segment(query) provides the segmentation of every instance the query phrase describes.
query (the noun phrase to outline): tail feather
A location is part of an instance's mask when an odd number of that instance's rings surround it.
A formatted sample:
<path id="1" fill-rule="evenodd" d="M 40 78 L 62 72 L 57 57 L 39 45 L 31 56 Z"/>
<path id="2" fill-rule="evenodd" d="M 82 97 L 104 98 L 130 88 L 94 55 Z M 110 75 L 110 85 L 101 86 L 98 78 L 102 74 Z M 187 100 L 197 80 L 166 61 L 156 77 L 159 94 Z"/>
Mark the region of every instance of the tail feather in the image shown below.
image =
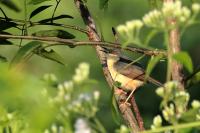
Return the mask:
<path id="1" fill-rule="evenodd" d="M 162 87 L 164 85 L 162 83 L 157 80 L 153 79 L 155 78 L 148 77 L 147 81 L 148 79 L 148 83 L 149 82 L 154 84 L 158 86 L 158 87 Z"/>

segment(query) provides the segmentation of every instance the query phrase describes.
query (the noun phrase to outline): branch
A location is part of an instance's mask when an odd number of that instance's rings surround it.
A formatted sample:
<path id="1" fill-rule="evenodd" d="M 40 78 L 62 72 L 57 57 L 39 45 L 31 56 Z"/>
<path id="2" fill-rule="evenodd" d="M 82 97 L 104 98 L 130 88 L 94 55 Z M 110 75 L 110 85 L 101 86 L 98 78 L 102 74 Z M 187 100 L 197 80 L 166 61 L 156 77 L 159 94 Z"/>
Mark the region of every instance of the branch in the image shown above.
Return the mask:
<path id="1" fill-rule="evenodd" d="M 139 128 L 136 120 L 130 107 L 125 104 L 124 105 L 124 101 L 127 97 L 125 93 L 119 93 L 119 96 L 116 92 L 115 95 L 115 97 L 117 101 L 118 105 L 123 117 L 127 124 L 130 128 L 132 133 L 135 133 L 139 132 Z M 89 40 L 94 41 L 101 41 L 101 40 L 97 32 L 94 21 L 91 16 L 88 9 L 84 4 L 82 0 L 74 0 L 76 5 L 80 12 L 83 20 L 89 32 L 88 34 Z M 106 64 L 106 54 L 102 51 L 104 50 L 102 47 L 97 45 L 98 46 L 95 46 L 96 51 L 102 65 Z M 110 88 L 114 87 L 112 78 L 107 67 L 103 67 L 103 71 L 106 79 L 110 87 Z M 115 91 L 119 89 L 115 88 Z"/>
<path id="2" fill-rule="evenodd" d="M 180 44 L 180 35 L 179 30 L 180 29 L 176 28 L 169 31 L 169 45 L 168 54 L 170 58 L 174 55 L 173 54 L 180 52 L 181 49 Z M 172 80 L 178 81 L 180 83 L 179 87 L 182 91 L 184 88 L 183 80 L 184 78 L 182 72 L 182 65 L 176 61 L 172 60 L 170 66 L 171 64 L 171 72 Z M 167 19 L 168 23 L 172 25 L 176 24 L 176 21 L 173 19 Z M 173 2 L 175 1 L 173 0 L 164 0 L 164 3 Z"/>
<path id="3" fill-rule="evenodd" d="M 48 46 L 46 47 L 61 45 L 66 45 L 71 47 L 82 46 L 88 45 L 95 46 L 101 46 L 114 48 L 118 49 L 122 49 L 122 48 L 121 44 L 109 42 L 105 42 L 87 41 L 79 41 L 68 39 L 64 39 L 53 37 L 47 37 L 29 36 L 22 36 L 14 35 L 0 34 L 0 38 L 13 39 L 18 39 L 35 40 L 50 42 L 53 42 L 60 43 L 62 44 L 48 44 Z M 131 52 L 135 52 L 151 56 L 156 55 L 165 55 L 166 57 L 166 52 L 164 51 L 154 50 L 150 50 L 142 48 L 135 47 L 129 46 L 123 49 Z"/>

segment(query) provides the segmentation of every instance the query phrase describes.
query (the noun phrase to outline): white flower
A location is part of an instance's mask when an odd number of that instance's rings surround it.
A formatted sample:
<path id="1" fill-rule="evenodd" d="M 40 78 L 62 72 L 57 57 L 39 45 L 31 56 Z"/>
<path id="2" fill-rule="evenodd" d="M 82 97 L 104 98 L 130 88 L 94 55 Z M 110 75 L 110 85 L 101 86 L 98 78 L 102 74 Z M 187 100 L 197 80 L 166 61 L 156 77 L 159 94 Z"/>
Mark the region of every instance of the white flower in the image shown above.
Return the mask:
<path id="1" fill-rule="evenodd" d="M 200 108 L 200 102 L 197 100 L 193 100 L 192 103 L 192 108 L 196 109 L 199 108 Z"/>
<path id="2" fill-rule="evenodd" d="M 192 6 L 192 10 L 194 13 L 198 13 L 200 10 L 200 4 L 196 3 L 193 3 Z"/>
<path id="3" fill-rule="evenodd" d="M 75 126 L 75 133 L 91 133 L 92 132 L 85 119 L 81 118 L 80 118 L 78 119 L 77 119 L 74 126 Z"/>
<path id="4" fill-rule="evenodd" d="M 160 96 L 161 97 L 165 96 L 164 95 L 164 88 L 162 87 L 160 87 L 156 89 L 156 94 Z"/>
<path id="5" fill-rule="evenodd" d="M 98 100 L 100 96 L 100 92 L 98 91 L 94 91 L 93 96 L 94 94 L 94 99 L 97 100 Z"/>
<path id="6" fill-rule="evenodd" d="M 65 89 L 67 92 L 72 90 L 73 88 L 73 82 L 71 81 L 65 81 L 63 85 Z"/>
<path id="7" fill-rule="evenodd" d="M 57 132 L 57 127 L 54 123 L 51 127 L 52 132 L 55 133 Z"/>
<path id="8" fill-rule="evenodd" d="M 160 115 L 157 115 L 155 118 L 154 116 L 153 123 L 155 126 L 156 127 L 160 127 L 162 124 L 162 119 Z"/>
<path id="9" fill-rule="evenodd" d="M 88 78 L 89 74 L 89 64 L 87 63 L 83 63 L 79 64 L 78 68 L 74 71 L 76 72 L 75 75 L 74 74 L 73 79 L 76 83 L 80 83 Z"/>

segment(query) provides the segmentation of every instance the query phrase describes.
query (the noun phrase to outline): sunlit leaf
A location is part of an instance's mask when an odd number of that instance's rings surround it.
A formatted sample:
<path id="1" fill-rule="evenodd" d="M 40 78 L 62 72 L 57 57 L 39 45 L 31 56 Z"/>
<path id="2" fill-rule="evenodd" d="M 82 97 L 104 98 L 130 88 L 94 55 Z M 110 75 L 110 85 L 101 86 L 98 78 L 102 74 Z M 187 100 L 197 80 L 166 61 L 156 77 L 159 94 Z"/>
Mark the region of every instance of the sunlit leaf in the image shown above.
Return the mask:
<path id="1" fill-rule="evenodd" d="M 40 22 L 38 23 L 45 23 L 49 22 L 53 20 L 57 20 L 65 18 L 69 18 L 73 19 L 73 17 L 69 15 L 62 15 L 52 18 L 50 18 L 38 21 Z"/>
<path id="2" fill-rule="evenodd" d="M 52 6 L 53 5 L 45 5 L 47 6 L 43 6 L 39 7 L 32 12 L 30 16 L 30 19 L 39 13 Z"/>
<path id="3" fill-rule="evenodd" d="M 0 31 L 5 30 L 9 28 L 16 27 L 17 24 L 16 23 L 3 20 L 0 20 Z"/>
<path id="4" fill-rule="evenodd" d="M 11 65 L 11 66 L 15 64 L 18 64 L 20 62 L 26 57 L 30 54 L 35 50 L 41 46 L 42 44 L 42 42 L 34 41 L 33 41 L 29 43 L 20 48 L 13 59 L 12 58 Z"/>
<path id="5" fill-rule="evenodd" d="M 17 12 L 19 12 L 20 11 L 16 4 L 11 0 L 0 0 L 0 3 L 4 4 L 4 5 L 13 10 Z"/>
<path id="6" fill-rule="evenodd" d="M 146 70 L 146 77 L 148 77 L 149 76 L 156 65 L 160 60 L 161 59 L 164 57 L 161 55 L 157 56 L 152 57 L 148 63 Z"/>
<path id="7" fill-rule="evenodd" d="M 37 54 L 41 56 L 50 60 L 54 61 L 63 65 L 65 65 L 65 62 L 63 58 L 57 53 L 53 50 L 52 49 L 49 51 L 48 51 L 44 49 L 40 50 Z"/>
<path id="8" fill-rule="evenodd" d="M 67 39 L 72 39 L 76 37 L 72 34 L 66 31 L 60 30 L 42 30 L 44 31 L 40 31 L 32 34 L 35 36 L 37 36 L 44 37 L 42 36 L 49 37 L 55 37 Z"/>
<path id="9" fill-rule="evenodd" d="M 7 62 L 7 58 L 1 55 L 0 56 L 0 62 Z"/>
<path id="10" fill-rule="evenodd" d="M 177 53 L 173 55 L 173 60 L 174 58 L 177 62 L 181 63 L 191 74 L 193 71 L 193 65 L 192 60 L 188 53 L 186 52 L 180 52 L 178 53 Z"/>
<path id="11" fill-rule="evenodd" d="M 34 4 L 34 5 L 42 3 L 43 2 L 50 1 L 52 0 L 32 0 L 28 3 L 30 4 Z"/>

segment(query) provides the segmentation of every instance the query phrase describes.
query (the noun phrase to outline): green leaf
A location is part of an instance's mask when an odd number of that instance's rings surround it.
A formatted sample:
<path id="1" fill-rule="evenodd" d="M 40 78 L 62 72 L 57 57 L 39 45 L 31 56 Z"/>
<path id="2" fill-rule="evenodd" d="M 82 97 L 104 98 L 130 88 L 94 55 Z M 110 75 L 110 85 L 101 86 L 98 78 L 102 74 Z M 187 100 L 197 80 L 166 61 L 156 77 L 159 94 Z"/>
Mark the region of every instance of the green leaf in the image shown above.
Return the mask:
<path id="1" fill-rule="evenodd" d="M 48 51 L 44 49 L 41 50 L 37 53 L 38 55 L 48 59 L 54 61 L 63 65 L 65 65 L 66 64 L 63 58 L 57 53 L 53 50 L 52 49 L 49 51 Z"/>
<path id="2" fill-rule="evenodd" d="M 5 30 L 9 28 L 16 27 L 18 25 L 16 23 L 3 20 L 0 20 L 0 26 L 1 24 L 0 28 L 0 31 Z"/>
<path id="3" fill-rule="evenodd" d="M 0 3 L 4 4 L 4 5 L 13 10 L 17 12 L 19 12 L 20 11 L 16 4 L 11 0 L 0 0 Z"/>
<path id="4" fill-rule="evenodd" d="M 29 43 L 20 48 L 13 59 L 12 58 L 11 65 L 12 66 L 19 63 L 29 55 L 33 53 L 31 52 L 35 52 L 33 51 L 37 49 L 42 45 L 42 42 L 34 41 L 33 41 Z"/>
<path id="5" fill-rule="evenodd" d="M 76 37 L 72 34 L 66 31 L 60 30 L 42 30 L 44 31 L 40 31 L 32 34 L 35 36 L 37 36 L 44 37 L 42 36 L 47 37 L 56 37 L 66 39 L 72 39 Z"/>
<path id="6" fill-rule="evenodd" d="M 200 109 L 191 109 L 187 111 L 188 112 L 183 113 L 180 119 L 180 121 L 187 122 L 195 121 L 196 119 L 196 115 L 198 114 L 199 110 Z"/>
<path id="7" fill-rule="evenodd" d="M 177 62 L 181 63 L 191 74 L 193 71 L 193 64 L 191 58 L 187 52 L 181 52 L 177 53 L 173 55 L 173 60 L 174 58 Z"/>
<path id="8" fill-rule="evenodd" d="M 28 3 L 31 4 L 36 5 L 42 3 L 43 2 L 50 1 L 52 0 L 32 0 Z"/>
<path id="9" fill-rule="evenodd" d="M 38 23 L 45 23 L 49 22 L 53 20 L 57 20 L 65 18 L 69 18 L 73 19 L 73 17 L 69 15 L 62 15 L 52 18 L 50 18 L 38 21 L 40 22 Z"/>
<path id="10" fill-rule="evenodd" d="M 7 58 L 1 55 L 0 56 L 0 62 L 7 62 Z"/>
<path id="11" fill-rule="evenodd" d="M 148 63 L 146 70 L 146 75 L 144 76 L 148 77 L 149 76 L 156 65 L 160 60 L 161 59 L 164 57 L 161 55 L 157 55 L 159 56 L 153 56 Z"/>
<path id="12" fill-rule="evenodd" d="M 39 7 L 32 12 L 29 18 L 30 19 L 39 13 L 52 6 L 53 5 L 45 5 L 47 6 L 43 6 Z"/>
<path id="13" fill-rule="evenodd" d="M 101 9 L 107 9 L 108 8 L 108 4 L 109 0 L 100 0 L 99 3 L 100 10 Z"/>
<path id="14" fill-rule="evenodd" d="M 191 86 L 196 84 L 200 82 L 200 70 L 199 72 L 197 71 L 195 75 L 194 75 L 189 79 L 188 79 L 186 84 L 187 86 Z"/>

